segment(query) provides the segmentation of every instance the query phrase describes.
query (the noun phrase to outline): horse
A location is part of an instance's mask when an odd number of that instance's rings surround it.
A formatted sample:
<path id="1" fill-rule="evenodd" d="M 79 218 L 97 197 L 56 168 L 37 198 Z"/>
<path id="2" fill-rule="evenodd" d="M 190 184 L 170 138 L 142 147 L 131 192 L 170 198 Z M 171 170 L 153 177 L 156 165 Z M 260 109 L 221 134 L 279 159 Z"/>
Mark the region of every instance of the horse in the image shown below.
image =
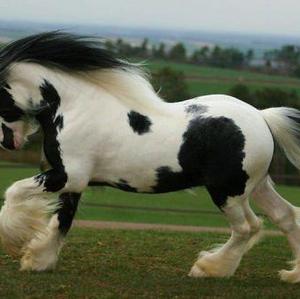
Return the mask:
<path id="1" fill-rule="evenodd" d="M 300 281 L 300 210 L 281 197 L 275 190 L 269 174 L 269 169 L 273 154 L 275 141 L 280 145 L 289 160 L 296 168 L 300 169 L 300 111 L 293 108 L 281 107 L 260 110 L 236 98 L 225 95 L 207 95 L 175 103 L 167 103 L 155 91 L 140 66 L 120 59 L 103 48 L 100 40 L 57 31 L 36 34 L 11 42 L 0 50 L 0 145 L 6 150 L 20 150 L 32 133 L 40 129 L 43 133 L 43 154 L 50 168 L 32 177 L 15 182 L 5 191 L 5 200 L 0 213 L 0 232 L 2 244 L 8 253 L 20 259 L 20 270 L 44 271 L 55 267 L 66 236 L 71 226 L 82 192 L 90 185 L 111 186 L 128 192 L 147 193 L 161 193 L 205 186 L 214 203 L 228 219 L 232 232 L 226 243 L 211 250 L 201 252 L 188 273 L 192 277 L 228 277 L 234 274 L 243 256 L 261 237 L 262 221 L 252 210 L 249 204 L 250 197 L 287 237 L 295 258 L 294 269 L 280 271 L 280 278 L 285 281 L 295 283 Z"/>

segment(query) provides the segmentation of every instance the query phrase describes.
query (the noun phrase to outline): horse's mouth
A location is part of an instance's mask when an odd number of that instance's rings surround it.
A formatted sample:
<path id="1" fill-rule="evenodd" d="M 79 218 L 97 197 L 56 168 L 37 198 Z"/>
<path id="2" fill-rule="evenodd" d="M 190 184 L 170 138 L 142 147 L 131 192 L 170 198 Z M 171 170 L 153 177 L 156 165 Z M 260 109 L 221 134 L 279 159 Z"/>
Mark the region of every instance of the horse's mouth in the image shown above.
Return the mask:
<path id="1" fill-rule="evenodd" d="M 19 138 L 15 136 L 14 139 L 13 144 L 14 142 L 14 149 L 16 150 L 18 150 L 22 149 L 23 145 L 24 145 L 24 141 L 23 138 Z"/>

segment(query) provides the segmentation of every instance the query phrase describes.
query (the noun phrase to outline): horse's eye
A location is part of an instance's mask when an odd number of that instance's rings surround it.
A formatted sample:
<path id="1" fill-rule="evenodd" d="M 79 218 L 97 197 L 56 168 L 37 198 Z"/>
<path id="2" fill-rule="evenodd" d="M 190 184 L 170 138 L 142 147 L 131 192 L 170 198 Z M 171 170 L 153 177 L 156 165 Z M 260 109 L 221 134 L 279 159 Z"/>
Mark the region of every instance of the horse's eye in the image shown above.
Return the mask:
<path id="1" fill-rule="evenodd" d="M 18 114 L 12 111 L 0 111 L 0 115 L 4 120 L 8 122 L 12 122 L 16 121 L 21 117 Z"/>

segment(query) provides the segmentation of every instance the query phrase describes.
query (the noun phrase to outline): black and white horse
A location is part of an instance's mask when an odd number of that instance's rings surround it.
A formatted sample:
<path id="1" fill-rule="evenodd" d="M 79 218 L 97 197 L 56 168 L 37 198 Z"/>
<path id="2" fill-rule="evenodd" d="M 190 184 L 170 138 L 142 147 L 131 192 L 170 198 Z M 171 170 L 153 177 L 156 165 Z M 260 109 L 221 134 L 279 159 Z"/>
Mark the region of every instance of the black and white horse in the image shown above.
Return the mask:
<path id="1" fill-rule="evenodd" d="M 12 254 L 21 257 L 21 269 L 42 271 L 54 267 L 65 236 L 71 225 L 81 194 L 88 185 L 109 185 L 129 192 L 162 193 L 204 185 L 215 203 L 224 213 L 231 225 L 232 235 L 224 245 L 213 250 L 201 253 L 190 272 L 192 277 L 230 277 L 237 268 L 244 253 L 252 247 L 258 239 L 262 224 L 250 208 L 248 201 L 250 196 L 287 236 L 296 260 L 293 270 L 280 272 L 282 280 L 293 282 L 300 282 L 300 214 L 298 209 L 283 199 L 273 188 L 268 172 L 273 154 L 275 139 L 283 149 L 291 162 L 300 170 L 299 124 L 300 112 L 291 108 L 272 108 L 261 111 L 235 98 L 224 95 L 204 96 L 173 104 L 164 102 L 155 92 L 141 71 L 135 66 L 114 58 L 100 47 L 97 42 L 64 33 L 51 32 L 32 36 L 13 42 L 2 49 L 0 55 L 0 77 L 1 81 L 0 98 L 0 140 L 2 147 L 11 150 L 20 149 L 28 136 L 40 127 L 44 134 L 44 154 L 51 169 L 30 178 L 15 182 L 5 193 L 5 202 L 0 213 L 0 232 L 3 246 Z M 58 193 L 59 200 L 49 199 L 48 194 Z"/>

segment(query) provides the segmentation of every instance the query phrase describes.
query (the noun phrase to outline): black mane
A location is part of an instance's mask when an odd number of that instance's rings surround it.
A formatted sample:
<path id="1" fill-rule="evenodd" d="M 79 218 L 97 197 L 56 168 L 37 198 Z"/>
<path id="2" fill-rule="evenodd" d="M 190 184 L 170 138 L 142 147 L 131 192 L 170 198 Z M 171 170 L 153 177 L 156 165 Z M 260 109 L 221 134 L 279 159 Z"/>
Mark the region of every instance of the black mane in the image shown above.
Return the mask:
<path id="1" fill-rule="evenodd" d="M 103 44 L 97 40 L 68 33 L 57 31 L 52 31 L 29 36 L 10 43 L 0 50 L 0 75 L 2 78 L 12 63 L 19 62 L 33 62 L 48 67 L 52 67 L 64 70 L 65 71 L 88 71 L 100 69 L 121 68 L 128 67 L 129 64 L 116 58 L 110 53 L 103 48 Z"/>

